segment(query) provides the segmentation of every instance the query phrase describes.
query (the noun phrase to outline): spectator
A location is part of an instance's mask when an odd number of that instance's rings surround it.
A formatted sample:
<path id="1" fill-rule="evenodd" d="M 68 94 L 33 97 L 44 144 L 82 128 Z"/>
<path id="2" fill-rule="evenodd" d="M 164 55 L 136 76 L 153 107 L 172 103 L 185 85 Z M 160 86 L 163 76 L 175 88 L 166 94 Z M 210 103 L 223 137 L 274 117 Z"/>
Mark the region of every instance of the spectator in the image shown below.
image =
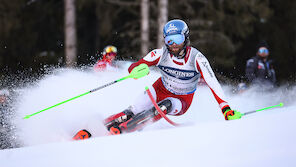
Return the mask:
<path id="1" fill-rule="evenodd" d="M 276 82 L 276 80 L 275 69 L 274 71 L 272 60 L 269 59 L 270 52 L 267 43 L 263 41 L 259 43 L 256 55 L 247 61 L 246 68 L 246 75 L 248 82 L 252 84 L 263 85 L 269 87 L 274 87 Z"/>

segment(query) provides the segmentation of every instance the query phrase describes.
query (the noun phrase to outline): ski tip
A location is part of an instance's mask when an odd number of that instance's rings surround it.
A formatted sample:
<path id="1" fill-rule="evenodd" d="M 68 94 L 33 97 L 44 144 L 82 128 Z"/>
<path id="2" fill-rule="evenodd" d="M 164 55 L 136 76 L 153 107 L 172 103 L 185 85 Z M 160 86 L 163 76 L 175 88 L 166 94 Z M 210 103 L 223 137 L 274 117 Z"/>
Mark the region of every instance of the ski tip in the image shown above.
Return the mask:
<path id="1" fill-rule="evenodd" d="M 281 102 L 279 105 L 281 107 L 285 105 Z"/>
<path id="2" fill-rule="evenodd" d="M 81 130 L 75 134 L 75 136 L 71 139 L 76 140 L 81 140 L 88 139 L 92 136 L 91 133 L 84 129 L 82 130 Z"/>
<path id="3" fill-rule="evenodd" d="M 121 134 L 121 130 L 120 129 L 115 127 L 111 127 L 109 131 L 109 134 L 112 135 L 117 135 Z"/>
<path id="4" fill-rule="evenodd" d="M 145 90 L 148 90 L 149 89 L 147 85 L 145 88 Z"/>

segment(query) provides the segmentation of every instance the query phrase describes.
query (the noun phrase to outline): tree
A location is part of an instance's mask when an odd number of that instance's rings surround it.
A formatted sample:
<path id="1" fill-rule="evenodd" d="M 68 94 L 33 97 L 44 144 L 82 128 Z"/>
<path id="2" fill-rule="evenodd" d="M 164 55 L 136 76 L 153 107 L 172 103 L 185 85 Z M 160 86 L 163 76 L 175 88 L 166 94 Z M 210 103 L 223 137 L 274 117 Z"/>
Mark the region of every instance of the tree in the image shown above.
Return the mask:
<path id="1" fill-rule="evenodd" d="M 149 0 L 141 0 L 141 56 L 146 55 L 148 53 L 149 45 Z"/>
<path id="2" fill-rule="evenodd" d="M 248 58 L 254 56 L 257 43 L 263 39 L 267 41 L 271 48 L 271 58 L 276 62 L 275 66 L 279 80 L 295 80 L 296 44 L 295 36 L 296 32 L 295 25 L 296 10 L 292 10 L 296 7 L 296 1 L 266 0 L 237 0 L 233 1 L 219 0 L 184 0 L 171 3 L 167 0 L 152 1 L 146 0 L 85 0 L 81 1 L 67 0 L 52 0 L 48 1 L 42 0 L 21 1 L 17 0 L 1 0 L 0 7 L 0 66 L 2 74 L 5 68 L 14 73 L 27 70 L 32 73 L 43 71 L 49 66 L 58 66 L 65 63 L 72 65 L 76 63 L 76 55 L 78 65 L 90 64 L 104 47 L 109 44 L 113 44 L 119 48 L 119 57 L 124 60 L 136 60 L 145 55 L 150 47 L 159 47 L 163 44 L 162 29 L 166 19 L 182 19 L 187 23 L 190 29 L 190 43 L 204 53 L 211 62 L 214 69 L 229 76 L 235 73 L 234 78 L 244 74 L 245 63 Z M 66 1 L 72 2 L 71 24 L 65 23 L 67 11 Z M 76 20 L 77 28 L 70 31 L 66 30 L 69 25 L 74 29 Z M 69 55 L 72 51 L 74 57 L 68 56 L 64 60 L 65 54 Z M 78 15 L 75 20 L 75 9 Z M 68 34 L 77 34 L 77 45 L 75 35 Z M 142 10 L 141 3 L 145 4 Z M 68 39 L 71 35 L 73 39 Z M 139 14 L 142 12 L 147 14 Z M 77 54 L 75 49 L 77 46 Z"/>
<path id="3" fill-rule="evenodd" d="M 163 42 L 163 28 L 168 19 L 168 0 L 159 0 L 158 9 L 159 14 L 158 15 L 158 28 L 157 43 L 157 47 L 160 48 L 163 44 L 164 40 Z"/>
<path id="4" fill-rule="evenodd" d="M 76 28 L 75 19 L 76 21 L 75 8 L 75 0 L 64 0 L 65 6 L 65 50 L 66 64 L 68 67 L 72 67 L 76 64 L 77 60 L 77 45 Z"/>

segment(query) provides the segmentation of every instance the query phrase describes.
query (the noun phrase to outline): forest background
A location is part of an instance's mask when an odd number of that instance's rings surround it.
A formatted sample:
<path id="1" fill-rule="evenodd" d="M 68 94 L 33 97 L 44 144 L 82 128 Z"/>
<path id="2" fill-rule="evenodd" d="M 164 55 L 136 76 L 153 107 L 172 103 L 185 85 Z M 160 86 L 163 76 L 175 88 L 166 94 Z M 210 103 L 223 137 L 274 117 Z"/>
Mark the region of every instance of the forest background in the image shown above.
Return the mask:
<path id="1" fill-rule="evenodd" d="M 270 56 L 274 61 L 274 65 L 279 83 L 295 83 L 296 74 L 296 1 L 290 0 L 168 0 L 151 1 L 147 0 L 14 0 L 1 0 L 0 5 L 0 61 L 1 87 L 11 86 L 15 80 L 25 80 L 32 77 L 39 77 L 48 72 L 53 67 L 71 67 L 78 68 L 95 63 L 101 57 L 100 53 L 106 45 L 113 45 L 117 47 L 119 52 L 118 60 L 137 61 L 146 54 L 145 52 L 159 47 L 159 30 L 167 20 L 178 18 L 184 20 L 190 28 L 190 44 L 200 50 L 209 60 L 215 72 L 220 80 L 225 81 L 230 80 L 240 82 L 245 80 L 244 76 L 246 60 L 256 55 L 258 43 L 263 40 L 267 42 L 270 48 Z M 66 34 L 67 30 L 66 25 L 66 3 L 71 3 L 74 13 L 71 17 L 74 29 L 75 37 L 71 42 L 77 42 L 67 48 L 76 48 L 72 58 L 72 63 L 67 63 L 67 49 Z M 143 29 L 146 20 L 148 28 Z M 146 40 L 143 36 L 148 36 Z"/>

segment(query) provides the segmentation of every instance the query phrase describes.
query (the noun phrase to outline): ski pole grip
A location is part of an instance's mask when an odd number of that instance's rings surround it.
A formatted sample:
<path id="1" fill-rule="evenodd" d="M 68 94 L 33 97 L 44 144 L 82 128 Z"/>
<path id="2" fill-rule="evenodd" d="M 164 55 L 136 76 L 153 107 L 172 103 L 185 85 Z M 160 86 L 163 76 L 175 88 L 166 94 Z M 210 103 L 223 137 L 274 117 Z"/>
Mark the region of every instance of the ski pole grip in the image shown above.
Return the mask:
<path id="1" fill-rule="evenodd" d="M 132 70 L 129 76 L 131 78 L 133 78 L 137 79 L 145 76 L 149 74 L 150 71 L 148 65 L 144 63 L 143 63 L 139 65 Z"/>

